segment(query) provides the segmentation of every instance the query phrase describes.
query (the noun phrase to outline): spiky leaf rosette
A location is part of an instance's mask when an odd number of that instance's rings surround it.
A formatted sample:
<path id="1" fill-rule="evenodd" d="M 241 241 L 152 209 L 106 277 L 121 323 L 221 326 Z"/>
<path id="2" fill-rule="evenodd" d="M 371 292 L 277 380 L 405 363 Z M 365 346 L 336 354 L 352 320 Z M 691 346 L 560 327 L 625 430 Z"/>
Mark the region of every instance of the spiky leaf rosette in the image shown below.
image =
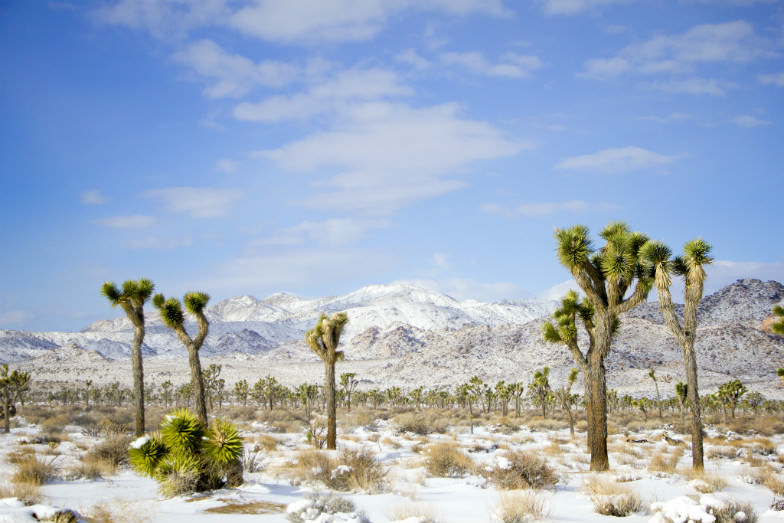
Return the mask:
<path id="1" fill-rule="evenodd" d="M 192 292 L 184 295 L 184 303 L 186 308 L 190 313 L 195 315 L 203 311 L 210 298 L 208 294 L 200 292 Z"/>
<path id="2" fill-rule="evenodd" d="M 208 459 L 220 465 L 225 466 L 238 462 L 243 454 L 243 442 L 238 430 L 232 423 L 222 420 L 217 419 L 212 424 L 207 432 L 203 448 L 204 456 Z"/>
<path id="3" fill-rule="evenodd" d="M 156 473 L 160 486 L 161 493 L 167 496 L 173 496 L 190 493 L 196 491 L 198 486 L 202 466 L 198 457 L 192 455 L 168 454 L 160 463 Z"/>
<path id="4" fill-rule="evenodd" d="M 146 476 L 155 478 L 157 469 L 161 461 L 168 454 L 168 450 L 159 435 L 155 434 L 140 438 L 131 444 L 129 451 L 129 460 L 134 469 Z"/>
<path id="5" fill-rule="evenodd" d="M 200 450 L 204 433 L 204 428 L 194 414 L 187 410 L 183 409 L 178 409 L 167 415 L 166 419 L 161 425 L 161 434 L 164 444 L 173 452 L 179 455 L 186 456 L 197 456 Z"/>

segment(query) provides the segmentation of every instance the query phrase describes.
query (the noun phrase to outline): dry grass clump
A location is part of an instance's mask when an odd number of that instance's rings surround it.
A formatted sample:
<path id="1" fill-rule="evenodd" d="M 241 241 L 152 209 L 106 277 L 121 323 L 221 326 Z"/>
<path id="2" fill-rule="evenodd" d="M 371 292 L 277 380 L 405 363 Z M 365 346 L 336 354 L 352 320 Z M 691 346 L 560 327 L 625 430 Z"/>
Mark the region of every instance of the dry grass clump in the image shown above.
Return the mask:
<path id="1" fill-rule="evenodd" d="M 720 445 L 718 446 L 714 446 L 708 449 L 705 454 L 708 459 L 734 459 L 738 457 L 740 453 L 740 449 L 734 446 L 730 445 Z"/>
<path id="2" fill-rule="evenodd" d="M 440 477 L 461 477 L 475 470 L 475 465 L 471 457 L 464 453 L 456 443 L 445 443 L 432 444 L 426 448 L 426 470 L 431 476 Z"/>
<path id="3" fill-rule="evenodd" d="M 419 523 L 438 523 L 440 519 L 438 517 L 435 509 L 433 505 L 428 503 L 420 503 L 404 502 L 394 507 L 390 516 L 395 521 L 402 521 L 413 520 Z"/>
<path id="4" fill-rule="evenodd" d="M 353 502 L 345 498 L 338 496 L 333 493 L 326 494 L 307 494 L 300 502 L 296 502 L 288 506 L 286 510 L 288 520 L 293 523 L 303 523 L 314 520 L 323 521 L 333 521 L 332 517 L 322 517 L 322 515 L 329 515 L 341 513 L 345 514 L 354 512 L 355 506 Z M 368 523 L 367 518 L 361 513 L 356 514 L 352 514 L 352 520 L 356 520 L 360 523 Z"/>
<path id="5" fill-rule="evenodd" d="M 19 458 L 16 462 L 16 470 L 11 479 L 12 483 L 16 485 L 28 484 L 35 486 L 41 486 L 56 475 L 56 468 L 54 464 L 56 457 L 50 458 L 40 457 L 34 454 L 28 454 Z"/>
<path id="6" fill-rule="evenodd" d="M 257 411 L 257 419 L 269 425 L 272 430 L 281 433 L 294 433 L 301 432 L 308 425 L 305 413 L 300 411 L 291 411 L 283 409 L 276 409 L 272 410 L 267 410 Z"/>
<path id="7" fill-rule="evenodd" d="M 652 457 L 648 467 L 648 471 L 671 474 L 675 472 L 679 461 L 683 455 L 684 451 L 683 447 L 675 447 L 670 454 L 664 453 L 657 453 Z"/>
<path id="8" fill-rule="evenodd" d="M 376 419 L 375 413 L 372 410 L 364 408 L 355 408 L 350 411 L 343 412 L 339 417 L 340 424 L 347 429 L 352 429 L 360 427 L 373 427 Z"/>
<path id="9" fill-rule="evenodd" d="M 618 517 L 624 517 L 640 510 L 641 506 L 641 500 L 639 494 L 627 486 L 617 483 L 614 478 L 603 476 L 594 475 L 588 477 L 585 481 L 585 490 L 590 497 L 596 512 L 600 514 Z"/>
<path id="10" fill-rule="evenodd" d="M 703 494 L 707 494 L 717 492 L 721 490 L 727 486 L 727 481 L 720 475 L 704 471 L 696 471 L 692 468 L 688 468 L 680 471 L 682 475 L 690 480 L 689 485 L 700 493 Z"/>
<path id="11" fill-rule="evenodd" d="M 532 452 L 512 451 L 497 459 L 495 466 L 484 470 L 484 475 L 499 488 L 511 490 L 526 489 L 541 489 L 554 486 L 558 480 L 557 476 L 553 469 L 547 465 L 545 460 Z"/>
<path id="12" fill-rule="evenodd" d="M 401 432 L 409 432 L 420 435 L 425 435 L 433 433 L 445 433 L 448 427 L 447 420 L 434 412 L 406 412 L 395 417 L 393 421 Z"/>
<path id="13" fill-rule="evenodd" d="M 526 421 L 525 424 L 531 431 L 539 431 L 543 432 L 548 431 L 555 431 L 564 429 L 569 427 L 567 420 L 562 420 L 551 417 L 546 418 L 539 416 L 534 416 Z"/>
<path id="14" fill-rule="evenodd" d="M 314 450 L 305 451 L 300 454 L 295 466 L 292 470 L 295 480 L 306 482 L 319 482 L 331 489 L 341 491 L 352 491 L 375 492 L 380 491 L 384 486 L 386 471 L 370 451 L 345 449 L 335 458 L 331 457 L 328 453 Z"/>
<path id="15" fill-rule="evenodd" d="M 733 500 L 729 500 L 721 507 L 711 507 L 711 513 L 716 519 L 716 523 L 757 523 L 758 517 L 751 504 L 744 502 L 738 502 Z"/>
<path id="16" fill-rule="evenodd" d="M 492 515 L 494 519 L 502 523 L 526 523 L 534 521 L 545 521 L 549 515 L 550 510 L 546 499 L 542 493 L 534 490 L 522 490 L 524 491 L 502 492 L 499 497 L 499 502 Z"/>
<path id="17" fill-rule="evenodd" d="M 103 462 L 108 467 L 115 469 L 120 466 L 128 463 L 128 450 L 133 437 L 124 435 L 114 435 L 97 444 L 87 452 L 85 461 Z"/>
<path id="18" fill-rule="evenodd" d="M 13 484 L 7 487 L 3 486 L 0 486 L 0 499 L 7 498 L 16 498 L 27 506 L 29 506 L 41 503 L 42 497 L 38 486 L 28 483 L 22 483 L 18 484 Z"/>

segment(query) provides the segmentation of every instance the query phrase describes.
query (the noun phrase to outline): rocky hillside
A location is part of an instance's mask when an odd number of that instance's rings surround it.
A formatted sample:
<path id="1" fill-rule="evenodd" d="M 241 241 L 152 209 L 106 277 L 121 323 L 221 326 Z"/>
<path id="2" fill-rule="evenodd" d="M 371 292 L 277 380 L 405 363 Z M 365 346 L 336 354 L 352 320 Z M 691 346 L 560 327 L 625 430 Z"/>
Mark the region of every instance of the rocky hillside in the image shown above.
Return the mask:
<path id="1" fill-rule="evenodd" d="M 555 304 L 538 302 L 502 303 L 459 302 L 450 297 L 409 286 L 372 286 L 342 297 L 305 300 L 286 294 L 276 294 L 264 300 L 246 297 L 233 298 L 210 307 L 211 333 L 203 353 L 204 361 L 223 364 L 225 380 L 256 380 L 269 372 L 290 385 L 323 379 L 323 367 L 303 342 L 303 332 L 312 325 L 320 313 L 347 309 L 353 329 L 346 332 L 342 346 L 348 357 L 339 372 L 355 371 L 362 376 L 367 386 L 455 385 L 477 375 L 490 384 L 498 380 L 527 381 L 535 370 L 549 365 L 555 383 L 565 378 L 574 363 L 566 348 L 542 341 L 541 329 Z M 699 312 L 699 330 L 696 348 L 702 383 L 709 388 L 735 377 L 771 390 L 778 382 L 775 369 L 784 365 L 784 339 L 760 329 L 773 306 L 783 300 L 784 286 L 774 281 L 741 280 L 703 299 Z M 0 332 L 0 355 L 45 378 L 57 380 L 82 368 L 102 368 L 99 379 L 129 381 L 127 353 L 131 332 L 121 319 L 95 323 L 80 333 L 26 333 Z M 611 387 L 645 392 L 653 386 L 646 373 L 653 367 L 663 383 L 683 380 L 681 349 L 664 325 L 656 302 L 645 303 L 625 316 L 607 362 Z M 168 330 L 153 320 L 148 327 L 145 351 L 146 376 L 183 381 L 188 379 L 185 350 Z M 53 356 L 62 351 L 69 352 L 66 358 Z"/>

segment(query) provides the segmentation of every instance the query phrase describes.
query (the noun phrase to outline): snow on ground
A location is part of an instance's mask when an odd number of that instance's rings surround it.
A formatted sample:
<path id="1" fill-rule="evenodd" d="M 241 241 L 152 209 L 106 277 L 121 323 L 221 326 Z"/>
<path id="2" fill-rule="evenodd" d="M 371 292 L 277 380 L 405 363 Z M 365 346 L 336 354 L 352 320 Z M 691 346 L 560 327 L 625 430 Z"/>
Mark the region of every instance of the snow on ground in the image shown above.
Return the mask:
<path id="1" fill-rule="evenodd" d="M 596 494 L 593 498 L 615 499 L 624 491 L 639 499 L 639 509 L 623 519 L 627 522 L 714 522 L 708 507 L 721 508 L 732 502 L 750 505 L 761 522 L 784 522 L 784 513 L 770 509 L 777 496 L 761 482 L 781 482 L 783 466 L 778 456 L 784 456 L 784 434 L 764 438 L 707 432 L 705 477 L 695 478 L 689 474 L 691 455 L 687 445 L 667 443 L 663 429 L 612 435 L 609 440 L 612 471 L 601 475 L 589 473 L 584 432 L 570 441 L 568 430 L 534 431 L 524 426 L 510 432 L 491 425 L 476 426 L 472 435 L 466 426 L 451 427 L 445 434 L 418 435 L 400 432 L 393 421 L 380 420 L 339 432 L 339 448 L 369 450 L 385 469 L 385 487 L 379 492 L 336 492 L 337 498 L 352 502 L 355 509 L 320 515 L 319 504 L 326 503 L 328 488 L 297 476 L 296 459 L 310 448 L 302 433 L 274 433 L 275 449 L 259 450 L 260 472 L 245 472 L 246 483 L 238 488 L 170 498 L 160 496 L 157 483 L 124 466 L 99 479 L 66 479 L 68 470 L 79 463 L 87 450 L 101 439 L 83 434 L 79 427 L 68 426 L 64 440 L 57 445 L 34 443 L 38 428 L 19 420 L 10 434 L 0 434 L 0 493 L 12 493 L 13 456 L 26 447 L 56 466 L 59 476 L 40 487 L 40 503 L 28 506 L 13 497 L 0 498 L 0 522 L 31 522 L 51 516 L 58 509 L 73 509 L 83 521 L 159 523 L 240 522 L 277 523 L 292 521 L 328 523 L 394 522 L 417 523 L 473 523 L 501 521 L 498 514 L 504 498 L 514 494 L 500 489 L 481 471 L 510 468 L 512 451 L 528 451 L 544 459 L 559 477 L 555 486 L 534 492 L 534 498 L 540 502 L 542 520 L 556 522 L 615 522 L 616 517 L 596 513 L 589 486 L 604 478 L 614 492 Z M 455 445 L 474 465 L 473 471 L 453 477 L 435 477 L 426 471 L 427 450 L 434 442 Z M 258 423 L 244 425 L 248 450 L 258 436 Z M 331 474 L 349 473 L 347 465 L 339 465 Z M 688 442 L 688 437 L 670 432 L 668 436 Z M 337 459 L 340 451 L 329 454 Z"/>

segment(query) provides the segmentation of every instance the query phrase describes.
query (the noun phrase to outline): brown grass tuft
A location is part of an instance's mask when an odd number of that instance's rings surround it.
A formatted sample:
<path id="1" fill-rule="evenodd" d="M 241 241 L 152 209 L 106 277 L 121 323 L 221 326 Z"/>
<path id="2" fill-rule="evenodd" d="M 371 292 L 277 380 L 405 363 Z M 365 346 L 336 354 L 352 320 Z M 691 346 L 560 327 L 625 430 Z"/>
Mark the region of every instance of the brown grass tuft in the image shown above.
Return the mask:
<path id="1" fill-rule="evenodd" d="M 436 477 L 460 477 L 471 472 L 475 469 L 475 465 L 470 456 L 463 452 L 457 444 L 453 443 L 437 443 L 426 448 L 426 469 L 429 474 Z"/>
<path id="2" fill-rule="evenodd" d="M 499 488 L 512 490 L 533 488 L 540 489 L 554 486 L 558 479 L 553 469 L 547 465 L 545 460 L 532 452 L 513 451 L 506 453 L 503 457 L 495 466 L 484 471 L 485 476 Z"/>

